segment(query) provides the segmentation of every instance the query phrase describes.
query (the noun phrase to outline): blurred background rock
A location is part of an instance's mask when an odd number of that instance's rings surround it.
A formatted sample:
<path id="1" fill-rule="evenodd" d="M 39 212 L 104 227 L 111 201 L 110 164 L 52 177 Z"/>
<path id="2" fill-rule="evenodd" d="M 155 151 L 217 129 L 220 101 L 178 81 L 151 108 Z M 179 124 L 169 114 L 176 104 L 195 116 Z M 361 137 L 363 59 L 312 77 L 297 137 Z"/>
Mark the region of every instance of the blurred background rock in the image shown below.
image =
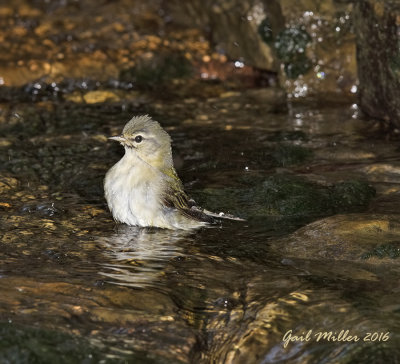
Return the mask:
<path id="1" fill-rule="evenodd" d="M 0 84 L 12 87 L 28 86 L 39 94 L 42 87 L 59 93 L 60 83 L 69 81 L 69 92 L 77 79 L 81 88 L 95 88 L 107 82 L 107 87 L 138 88 L 170 83 L 185 77 L 216 81 L 231 82 L 233 87 L 238 84 L 249 87 L 278 85 L 285 90 L 289 99 L 316 96 L 325 100 L 351 99 L 359 91 L 361 108 L 369 115 L 390 121 L 394 126 L 400 123 L 398 101 L 399 36 L 398 31 L 400 14 L 398 2 L 375 0 L 354 3 L 343 0 L 300 0 L 295 2 L 288 0 L 206 0 L 172 1 L 152 0 L 147 2 L 124 0 L 109 2 L 65 0 L 56 1 L 34 0 L 4 1 L 0 6 Z"/>

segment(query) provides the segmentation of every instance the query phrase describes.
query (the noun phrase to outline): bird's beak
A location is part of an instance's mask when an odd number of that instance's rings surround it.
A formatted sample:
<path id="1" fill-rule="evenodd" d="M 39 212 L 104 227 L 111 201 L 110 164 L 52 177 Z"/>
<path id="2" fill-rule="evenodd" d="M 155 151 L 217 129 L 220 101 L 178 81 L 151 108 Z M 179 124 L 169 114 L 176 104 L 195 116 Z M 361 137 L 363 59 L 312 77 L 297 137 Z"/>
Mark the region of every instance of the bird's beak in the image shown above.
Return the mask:
<path id="1" fill-rule="evenodd" d="M 126 141 L 127 140 L 123 137 L 122 133 L 121 135 L 109 137 L 108 139 L 120 142 L 122 143 Z"/>

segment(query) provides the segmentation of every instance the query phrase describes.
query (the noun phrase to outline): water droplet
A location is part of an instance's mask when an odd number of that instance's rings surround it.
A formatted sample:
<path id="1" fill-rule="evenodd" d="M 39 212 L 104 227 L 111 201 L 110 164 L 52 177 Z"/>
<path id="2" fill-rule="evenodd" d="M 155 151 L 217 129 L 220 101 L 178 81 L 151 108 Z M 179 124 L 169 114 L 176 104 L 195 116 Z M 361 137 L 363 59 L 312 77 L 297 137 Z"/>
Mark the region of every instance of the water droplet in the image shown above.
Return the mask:
<path id="1" fill-rule="evenodd" d="M 240 61 L 235 61 L 234 64 L 236 68 L 242 68 L 244 67 L 244 63 Z"/>

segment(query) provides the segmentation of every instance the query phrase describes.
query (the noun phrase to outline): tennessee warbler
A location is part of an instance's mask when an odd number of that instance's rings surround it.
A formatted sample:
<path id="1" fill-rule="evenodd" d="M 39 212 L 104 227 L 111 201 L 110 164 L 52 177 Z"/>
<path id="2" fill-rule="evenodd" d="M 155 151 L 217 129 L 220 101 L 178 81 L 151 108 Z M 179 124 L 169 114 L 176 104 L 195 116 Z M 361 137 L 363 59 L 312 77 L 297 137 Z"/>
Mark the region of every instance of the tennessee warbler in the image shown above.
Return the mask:
<path id="1" fill-rule="evenodd" d="M 155 227 L 171 229 L 190 229 L 199 227 L 213 222 L 215 217 L 237 220 L 243 220 L 230 215 L 218 214 L 197 207 L 194 201 L 190 199 L 184 191 L 183 185 L 176 172 L 173 164 L 170 135 L 157 122 L 147 115 L 134 117 L 126 124 L 121 135 L 108 138 L 121 143 L 125 149 L 125 153 L 121 160 L 114 165 L 107 173 L 104 181 L 105 197 L 115 221 L 131 225 L 135 225 L 143 227 Z"/>

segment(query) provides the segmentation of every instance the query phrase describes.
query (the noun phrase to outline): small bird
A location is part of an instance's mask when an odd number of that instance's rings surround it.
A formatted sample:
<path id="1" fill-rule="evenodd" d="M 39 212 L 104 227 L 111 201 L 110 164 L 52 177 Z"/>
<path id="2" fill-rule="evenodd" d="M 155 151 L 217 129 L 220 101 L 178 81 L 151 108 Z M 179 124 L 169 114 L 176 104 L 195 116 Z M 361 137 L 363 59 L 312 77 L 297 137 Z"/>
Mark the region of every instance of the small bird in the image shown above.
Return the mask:
<path id="1" fill-rule="evenodd" d="M 243 221 L 242 219 L 223 213 L 217 214 L 198 207 L 188 196 L 184 191 L 183 185 L 176 172 L 173 162 L 170 136 L 161 126 L 148 115 L 134 116 L 123 128 L 122 134 L 108 138 L 119 142 L 125 147 L 125 153 L 121 160 L 114 165 L 107 173 L 104 180 L 105 198 L 115 221 L 127 224 L 143 227 L 154 227 L 170 229 L 182 229 L 187 230 L 203 226 L 215 222 L 215 218 L 222 218 Z"/>

